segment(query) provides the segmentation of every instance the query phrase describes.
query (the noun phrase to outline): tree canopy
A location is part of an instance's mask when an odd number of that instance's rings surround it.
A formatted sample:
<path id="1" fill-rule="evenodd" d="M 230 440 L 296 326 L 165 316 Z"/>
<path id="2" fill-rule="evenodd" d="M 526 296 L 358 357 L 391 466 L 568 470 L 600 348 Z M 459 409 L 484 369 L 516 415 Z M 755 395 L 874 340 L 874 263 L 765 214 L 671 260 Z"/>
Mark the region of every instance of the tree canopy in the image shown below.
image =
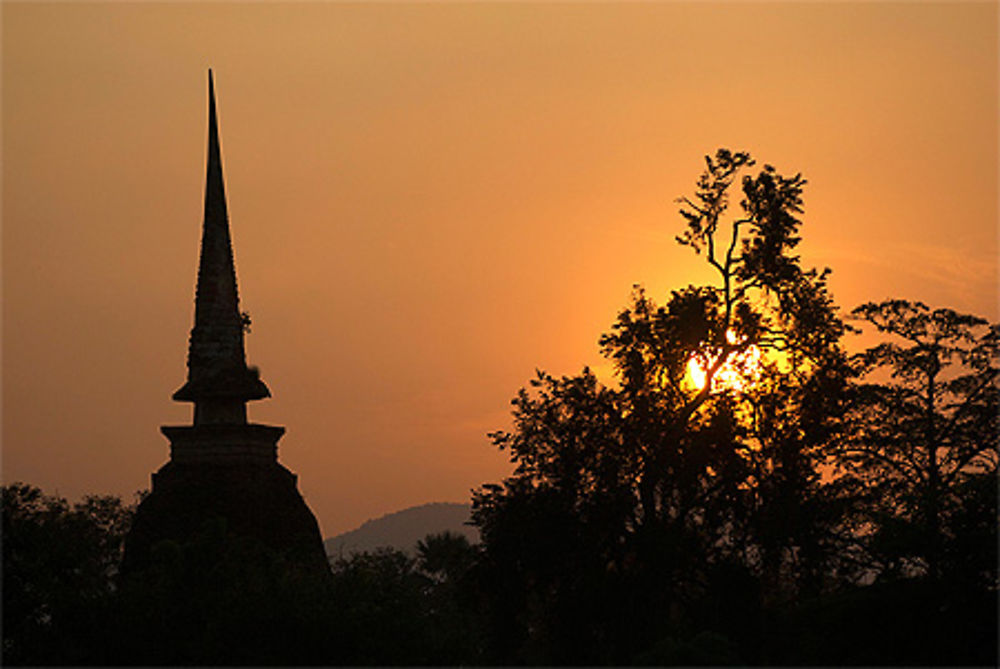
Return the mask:
<path id="1" fill-rule="evenodd" d="M 828 289 L 829 269 L 805 267 L 795 252 L 802 235 L 805 178 L 765 165 L 758 169 L 749 153 L 722 150 L 707 158 L 693 196 L 678 199 L 685 227 L 676 241 L 703 256 L 716 273 L 716 283 L 677 288 L 660 305 L 640 287 L 598 344 L 616 372 L 611 384 L 602 383 L 590 369 L 558 379 L 541 371 L 513 400 L 513 429 L 490 434 L 495 446 L 509 453 L 515 468 L 510 478 L 474 490 L 474 518 L 483 533 L 483 564 L 493 577 L 496 644 L 509 662 L 624 662 L 675 659 L 713 640 L 705 657 L 735 652 L 744 661 L 768 661 L 781 653 L 766 643 L 765 614 L 879 579 L 941 575 L 947 556 L 976 555 L 976 566 L 955 564 L 953 571 L 976 571 L 980 585 L 997 571 L 988 565 L 996 529 L 996 328 L 977 318 L 897 301 L 859 307 L 855 312 L 889 334 L 910 338 L 909 348 L 887 343 L 855 357 L 846 353 L 845 338 L 855 328 L 844 321 Z M 879 368 L 891 368 L 894 381 L 878 384 L 868 377 Z M 584 628 L 592 643 L 568 642 Z"/>

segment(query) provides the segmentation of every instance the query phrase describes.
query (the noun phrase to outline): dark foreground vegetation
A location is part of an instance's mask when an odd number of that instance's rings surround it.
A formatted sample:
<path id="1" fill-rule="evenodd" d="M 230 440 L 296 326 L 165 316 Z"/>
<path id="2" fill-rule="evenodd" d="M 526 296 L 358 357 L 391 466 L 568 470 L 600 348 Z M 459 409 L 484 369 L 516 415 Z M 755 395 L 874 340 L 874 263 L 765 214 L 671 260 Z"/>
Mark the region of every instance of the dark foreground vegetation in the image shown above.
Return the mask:
<path id="1" fill-rule="evenodd" d="M 514 428 L 490 435 L 516 466 L 509 479 L 473 491 L 474 520 L 484 539 L 479 546 L 448 533 L 424 538 L 414 558 L 397 551 L 364 553 L 335 561 L 329 579 L 301 573 L 281 556 L 229 535 L 224 521 L 207 524 L 193 542 L 158 544 L 150 569 L 121 579 L 116 570 L 133 508 L 114 497 L 88 498 L 73 506 L 24 484 L 3 488 L 3 660 L 5 664 L 379 664 L 572 664 L 996 665 L 997 660 L 998 326 L 972 316 L 900 300 L 866 304 L 842 319 L 827 289 L 827 272 L 803 268 L 794 253 L 800 234 L 804 179 L 756 166 L 747 154 L 720 151 L 707 161 L 693 197 L 681 199 L 686 228 L 677 240 L 703 255 L 718 274 L 718 285 L 683 287 L 659 305 L 639 288 L 599 345 L 616 370 L 616 382 L 606 386 L 589 370 L 561 379 L 541 373 L 513 400 Z M 881 333 L 880 343 L 854 356 L 842 347 L 852 328 L 864 325 Z M 692 359 L 705 377 L 700 386 L 691 377 Z"/>

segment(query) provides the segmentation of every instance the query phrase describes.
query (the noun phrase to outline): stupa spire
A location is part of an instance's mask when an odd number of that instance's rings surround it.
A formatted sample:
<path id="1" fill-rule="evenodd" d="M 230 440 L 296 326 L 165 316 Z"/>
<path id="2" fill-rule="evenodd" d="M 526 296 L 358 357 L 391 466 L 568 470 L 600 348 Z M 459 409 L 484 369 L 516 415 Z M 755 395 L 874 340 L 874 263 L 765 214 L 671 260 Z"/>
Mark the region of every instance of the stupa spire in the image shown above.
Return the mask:
<path id="1" fill-rule="evenodd" d="M 243 321 L 240 311 L 223 176 L 213 76 L 209 69 L 208 151 L 203 225 L 195 304 L 195 323 L 190 335 L 187 383 L 173 395 L 174 400 L 195 402 L 195 423 L 246 423 L 245 402 L 270 396 L 267 388 L 246 364 Z"/>

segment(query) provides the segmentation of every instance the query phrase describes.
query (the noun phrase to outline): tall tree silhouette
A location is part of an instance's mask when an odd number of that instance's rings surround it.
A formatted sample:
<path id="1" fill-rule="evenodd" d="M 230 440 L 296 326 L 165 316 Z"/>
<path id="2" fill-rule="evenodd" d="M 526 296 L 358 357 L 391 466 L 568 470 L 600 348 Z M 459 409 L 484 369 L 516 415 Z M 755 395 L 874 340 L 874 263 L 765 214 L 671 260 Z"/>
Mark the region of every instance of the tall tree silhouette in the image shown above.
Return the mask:
<path id="1" fill-rule="evenodd" d="M 890 338 L 856 357 L 858 381 L 850 429 L 839 459 L 846 479 L 866 494 L 865 519 L 874 530 L 871 544 L 878 569 L 889 575 L 917 571 L 935 579 L 960 572 L 996 586 L 997 473 L 1000 325 L 948 309 L 931 309 L 918 301 L 890 300 L 860 306 L 852 312 Z"/>
<path id="2" fill-rule="evenodd" d="M 840 397 L 847 367 L 839 343 L 845 329 L 826 287 L 827 272 L 802 268 L 793 251 L 798 243 L 804 179 L 799 175 L 784 177 L 769 165 L 752 174 L 753 161 L 747 153 L 720 150 L 707 160 L 693 198 L 680 199 L 686 229 L 677 241 L 703 254 L 719 276 L 718 284 L 677 289 L 661 307 L 637 287 L 630 303 L 600 342 L 602 354 L 614 363 L 618 384 L 607 388 L 587 368 L 579 376 L 558 378 L 541 373 L 514 400 L 514 431 L 491 434 L 495 446 L 508 451 L 518 467 L 505 482 L 483 486 L 474 494 L 474 519 L 483 531 L 485 564 L 495 566 L 497 594 L 507 634 L 499 645 L 522 648 L 520 658 L 530 661 L 627 661 L 652 640 L 676 632 L 679 611 L 694 610 L 708 598 L 721 597 L 717 611 L 749 611 L 760 604 L 753 582 L 762 575 L 777 588 L 782 566 L 790 557 L 819 563 L 823 543 L 812 529 L 821 518 L 815 467 L 831 428 L 826 417 Z M 737 214 L 724 223 L 732 190 L 742 192 Z M 776 518 L 792 507 L 799 511 L 794 529 Z M 693 360 L 704 373 L 703 384 L 694 383 L 688 371 Z M 715 621 L 734 634 L 743 633 L 735 621 Z M 723 581 L 745 585 L 713 589 Z M 578 642 L 584 628 L 591 645 Z"/>

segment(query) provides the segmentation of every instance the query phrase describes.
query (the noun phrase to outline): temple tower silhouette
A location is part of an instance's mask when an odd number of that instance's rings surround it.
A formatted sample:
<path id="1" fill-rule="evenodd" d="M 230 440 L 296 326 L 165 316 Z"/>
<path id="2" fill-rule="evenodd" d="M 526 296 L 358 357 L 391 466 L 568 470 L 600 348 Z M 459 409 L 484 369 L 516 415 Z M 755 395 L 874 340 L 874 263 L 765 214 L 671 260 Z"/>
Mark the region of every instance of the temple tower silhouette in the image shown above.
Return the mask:
<path id="1" fill-rule="evenodd" d="M 165 539 L 183 544 L 205 530 L 209 522 L 222 523 L 229 537 L 258 541 L 308 571 L 328 571 L 328 566 L 317 521 L 297 490 L 297 477 L 277 461 L 277 443 L 286 429 L 282 427 L 247 422 L 246 402 L 271 397 L 256 368 L 247 367 L 244 344 L 245 323 L 240 308 L 224 186 L 213 78 L 209 69 L 209 117 L 207 172 L 201 247 L 196 290 L 194 326 L 190 334 L 186 383 L 172 395 L 174 400 L 194 403 L 192 425 L 160 427 L 171 444 L 169 461 L 153 474 L 151 492 L 138 506 L 131 531 L 126 539 L 122 572 L 139 571 L 151 563 L 154 546 Z"/>

